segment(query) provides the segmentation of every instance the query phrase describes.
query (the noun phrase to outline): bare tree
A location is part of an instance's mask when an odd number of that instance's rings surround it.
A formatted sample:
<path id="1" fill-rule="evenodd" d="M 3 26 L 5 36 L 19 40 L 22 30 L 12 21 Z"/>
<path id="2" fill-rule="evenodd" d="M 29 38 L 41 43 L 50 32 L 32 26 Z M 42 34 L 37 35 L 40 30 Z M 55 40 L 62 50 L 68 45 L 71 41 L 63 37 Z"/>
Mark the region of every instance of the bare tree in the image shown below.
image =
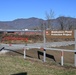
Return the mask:
<path id="1" fill-rule="evenodd" d="M 43 30 L 41 31 L 46 30 L 46 21 L 45 20 L 41 20 L 39 21 L 40 25 L 40 29 Z"/>
<path id="2" fill-rule="evenodd" d="M 61 26 L 61 30 L 71 30 L 73 28 L 73 24 L 74 24 L 72 19 L 69 17 L 60 16 L 58 19 L 59 22 Z"/>
<path id="3" fill-rule="evenodd" d="M 47 28 L 52 29 L 52 24 L 51 26 L 52 19 L 53 19 L 55 15 L 53 10 L 50 10 L 49 14 L 48 12 L 45 13 L 46 17 L 45 17 L 47 21 Z"/>
<path id="4" fill-rule="evenodd" d="M 75 24 L 74 20 L 73 20 L 70 18 L 68 18 L 68 30 L 70 30 L 74 29 L 74 24 L 75 26 L 74 22 Z"/>
<path id="5" fill-rule="evenodd" d="M 40 25 L 40 29 L 43 30 L 44 29 L 43 26 L 43 20 L 41 20 L 39 21 Z"/>
<path id="6" fill-rule="evenodd" d="M 60 16 L 58 19 L 59 22 L 61 26 L 61 30 L 66 30 L 64 29 L 68 27 L 65 25 L 67 25 L 66 21 L 67 23 L 67 18 L 63 17 L 65 16 Z M 66 26 L 66 27 L 65 28 L 65 26 Z"/>

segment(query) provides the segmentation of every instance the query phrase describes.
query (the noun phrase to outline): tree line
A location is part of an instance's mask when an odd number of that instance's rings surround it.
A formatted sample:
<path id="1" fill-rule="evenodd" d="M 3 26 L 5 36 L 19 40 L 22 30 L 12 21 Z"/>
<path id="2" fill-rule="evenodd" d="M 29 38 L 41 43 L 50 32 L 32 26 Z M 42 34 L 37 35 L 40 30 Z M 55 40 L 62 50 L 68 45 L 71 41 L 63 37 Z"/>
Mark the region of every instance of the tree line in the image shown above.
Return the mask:
<path id="1" fill-rule="evenodd" d="M 40 21 L 40 23 L 41 25 L 40 25 L 40 28 L 42 31 L 44 29 L 52 30 L 57 28 L 57 31 L 59 29 L 59 30 L 73 30 L 76 29 L 76 19 L 71 17 L 59 16 L 58 18 L 55 19 L 55 14 L 53 10 L 50 10 L 49 14 L 48 12 L 45 13 L 45 18 L 46 18 L 46 21 L 44 21 L 42 20 L 42 21 Z M 53 21 L 56 21 L 56 23 L 54 22 L 54 24 L 55 26 L 53 27 Z M 60 27 L 58 28 L 58 27 Z M 59 25 L 59 26 L 58 25 Z M 58 27 L 57 27 L 58 26 Z M 55 27 L 55 28 L 54 28 Z"/>

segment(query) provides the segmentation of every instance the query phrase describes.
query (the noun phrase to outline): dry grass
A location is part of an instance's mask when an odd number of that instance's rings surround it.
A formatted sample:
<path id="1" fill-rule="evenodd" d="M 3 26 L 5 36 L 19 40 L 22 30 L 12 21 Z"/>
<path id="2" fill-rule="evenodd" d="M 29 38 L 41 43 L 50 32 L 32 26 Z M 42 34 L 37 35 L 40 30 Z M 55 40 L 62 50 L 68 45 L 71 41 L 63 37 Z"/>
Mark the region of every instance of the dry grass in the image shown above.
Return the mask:
<path id="1" fill-rule="evenodd" d="M 4 55 L 0 56 L 0 75 L 9 75 L 18 73 L 22 73 L 26 72 L 27 74 L 28 75 L 76 75 L 76 71 L 75 68 L 69 67 L 64 67 L 58 66 L 54 64 L 53 65 L 50 61 L 50 65 L 48 62 L 44 63 L 43 62 L 36 59 L 29 58 L 28 57 L 25 61 L 22 56 L 15 56 Z"/>
<path id="2" fill-rule="evenodd" d="M 31 49 L 33 50 L 28 50 L 27 52 L 27 56 L 28 56 L 24 61 L 23 54 L 23 50 L 18 50 L 18 53 L 11 52 L 1 55 L 0 56 L 0 75 L 9 75 L 19 73 L 24 73 L 24 72 L 28 74 L 26 75 L 76 75 L 76 68 L 70 65 L 66 65 L 65 63 L 64 67 L 62 67 L 58 64 L 60 61 L 60 57 L 61 53 L 59 52 L 54 51 L 56 52 L 53 51 L 47 51 L 47 53 L 53 55 L 55 57 L 56 61 L 56 62 L 53 61 L 49 58 L 47 58 L 47 62 L 43 63 L 42 60 L 43 59 L 41 55 L 41 60 L 38 59 L 37 52 L 39 50 L 35 49 Z M 73 63 L 73 57 L 74 59 L 73 54 L 69 53 L 64 53 L 64 57 L 65 61 L 63 62 L 68 63 L 74 64 Z M 73 46 L 70 47 L 73 48 Z"/>
<path id="3" fill-rule="evenodd" d="M 74 65 L 74 53 L 70 52 L 64 52 L 64 63 L 68 63 Z M 61 52 L 59 51 L 47 50 L 46 53 L 50 55 L 54 56 L 55 59 L 57 63 L 60 63 L 61 61 Z M 38 58 L 37 50 L 38 51 L 44 52 L 38 49 L 30 49 L 29 51 L 28 49 L 26 53 L 28 57 L 39 59 Z M 11 52 L 7 53 L 7 55 L 15 55 L 13 56 L 19 55 L 23 55 L 23 50 L 18 50 L 19 53 Z M 69 45 L 71 46 L 66 46 L 62 47 L 64 46 L 60 47 L 56 47 L 58 48 L 65 49 L 69 49 L 74 50 L 74 45 Z M 43 60 L 43 56 L 41 54 L 40 56 L 41 60 Z M 46 59 L 49 61 L 51 61 L 51 59 L 49 58 Z"/>

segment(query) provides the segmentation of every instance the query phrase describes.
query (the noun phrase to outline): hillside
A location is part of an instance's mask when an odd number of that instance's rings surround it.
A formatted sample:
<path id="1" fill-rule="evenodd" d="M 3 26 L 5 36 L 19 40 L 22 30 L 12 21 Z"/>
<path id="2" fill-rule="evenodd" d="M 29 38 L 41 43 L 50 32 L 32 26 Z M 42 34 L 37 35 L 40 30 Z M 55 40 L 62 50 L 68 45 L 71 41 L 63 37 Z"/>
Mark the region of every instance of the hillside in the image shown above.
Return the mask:
<path id="1" fill-rule="evenodd" d="M 48 28 L 48 20 L 39 19 L 39 18 L 32 17 L 32 18 L 25 19 L 25 18 L 20 19 L 16 19 L 12 21 L 0 21 L 0 29 L 42 29 L 42 26 L 41 26 L 44 22 L 46 24 L 46 28 Z M 50 24 L 49 29 L 56 30 L 65 30 L 76 29 L 76 18 L 66 17 L 58 17 L 58 18 L 50 20 Z M 50 27 L 51 27 L 51 28 L 50 29 Z"/>

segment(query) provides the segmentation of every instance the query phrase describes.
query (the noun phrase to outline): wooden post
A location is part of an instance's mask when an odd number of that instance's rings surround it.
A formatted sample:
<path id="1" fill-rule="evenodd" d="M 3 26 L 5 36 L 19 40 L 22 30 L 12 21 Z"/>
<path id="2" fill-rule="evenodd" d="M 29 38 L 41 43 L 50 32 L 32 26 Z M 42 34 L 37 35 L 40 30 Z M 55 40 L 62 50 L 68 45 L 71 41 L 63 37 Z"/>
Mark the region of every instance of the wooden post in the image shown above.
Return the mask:
<path id="1" fill-rule="evenodd" d="M 46 50 L 44 48 L 44 56 L 43 61 L 46 62 Z"/>
<path id="2" fill-rule="evenodd" d="M 45 47 L 46 39 L 45 34 L 46 36 L 46 33 L 44 29 L 43 33 L 44 45 L 44 49 Z"/>
<path id="3" fill-rule="evenodd" d="M 75 42 L 75 52 L 76 50 L 76 30 L 74 30 L 74 34 Z M 76 68 L 76 51 L 74 54 L 74 64 Z"/>
<path id="4" fill-rule="evenodd" d="M 45 32 L 46 33 L 44 29 L 43 33 L 44 43 L 44 52 L 43 50 L 44 56 L 43 54 L 44 58 L 43 56 L 43 61 L 46 62 L 46 51 L 45 49 L 46 45 L 45 47 L 46 39 L 45 34 L 46 36 Z"/>
<path id="5" fill-rule="evenodd" d="M 63 51 L 61 51 L 61 66 L 63 66 Z"/>
<path id="6" fill-rule="evenodd" d="M 24 48 L 24 60 L 26 57 L 26 48 Z"/>

